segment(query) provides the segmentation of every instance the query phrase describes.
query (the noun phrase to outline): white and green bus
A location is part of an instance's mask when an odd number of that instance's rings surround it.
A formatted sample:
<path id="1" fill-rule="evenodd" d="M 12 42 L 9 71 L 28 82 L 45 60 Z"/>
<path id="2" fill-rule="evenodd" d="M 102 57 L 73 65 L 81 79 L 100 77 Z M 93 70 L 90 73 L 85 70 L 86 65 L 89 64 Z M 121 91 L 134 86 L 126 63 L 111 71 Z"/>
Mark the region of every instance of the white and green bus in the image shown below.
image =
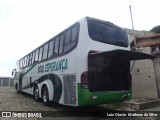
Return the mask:
<path id="1" fill-rule="evenodd" d="M 152 57 L 149 55 L 130 51 L 130 46 L 127 32 L 121 28 L 109 22 L 103 21 L 95 18 L 85 17 L 74 24 L 49 40 L 25 56 L 17 62 L 17 66 L 15 70 L 15 75 L 16 82 L 15 86 L 16 90 L 27 93 L 33 95 L 36 101 L 42 100 L 42 101 L 46 106 L 51 102 L 72 106 L 83 106 L 96 105 L 117 102 L 130 99 L 131 97 L 131 83 L 130 64 L 130 60 L 137 59 L 148 59 Z"/>

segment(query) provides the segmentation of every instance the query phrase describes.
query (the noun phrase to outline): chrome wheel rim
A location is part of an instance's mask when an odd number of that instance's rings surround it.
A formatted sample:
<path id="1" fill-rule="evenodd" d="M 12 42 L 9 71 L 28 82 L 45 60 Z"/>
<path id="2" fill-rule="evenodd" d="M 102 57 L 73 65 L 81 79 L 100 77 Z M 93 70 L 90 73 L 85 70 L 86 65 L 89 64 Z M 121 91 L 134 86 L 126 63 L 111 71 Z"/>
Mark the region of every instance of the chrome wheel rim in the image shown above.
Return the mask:
<path id="1" fill-rule="evenodd" d="M 43 96 L 43 100 L 46 104 L 47 100 L 47 97 L 45 96 Z"/>
<path id="2" fill-rule="evenodd" d="M 46 104 L 47 100 L 47 92 L 45 90 L 43 96 L 43 100 Z"/>

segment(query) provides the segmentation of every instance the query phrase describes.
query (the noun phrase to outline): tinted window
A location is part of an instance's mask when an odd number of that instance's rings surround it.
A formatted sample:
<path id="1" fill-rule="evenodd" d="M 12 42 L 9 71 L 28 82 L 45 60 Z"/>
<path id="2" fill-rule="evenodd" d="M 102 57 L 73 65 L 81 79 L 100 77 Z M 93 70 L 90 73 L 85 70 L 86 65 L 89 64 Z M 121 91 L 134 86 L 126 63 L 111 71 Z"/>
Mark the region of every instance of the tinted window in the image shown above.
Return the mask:
<path id="1" fill-rule="evenodd" d="M 78 36 L 79 24 L 75 24 L 65 31 L 61 33 L 53 39 L 46 43 L 42 46 L 37 49 L 30 54 L 26 56 L 24 57 L 26 58 L 21 59 L 19 62 L 20 67 L 27 66 L 33 64 L 35 63 L 33 62 L 36 62 L 44 60 L 48 58 L 50 58 L 54 56 L 63 55 L 61 54 L 66 53 L 72 49 L 76 46 L 76 43 L 78 39 Z"/>
<path id="2" fill-rule="evenodd" d="M 64 50 L 64 52 L 66 52 L 70 50 L 74 47 L 76 43 L 74 42 L 71 43 L 67 45 L 65 45 Z"/>
<path id="3" fill-rule="evenodd" d="M 78 26 L 76 26 L 72 28 L 72 29 L 71 42 L 75 42 L 77 38 L 78 28 Z"/>
<path id="4" fill-rule="evenodd" d="M 28 54 L 25 58 L 25 67 L 28 66 Z"/>
<path id="5" fill-rule="evenodd" d="M 20 61 L 20 59 L 17 64 L 18 64 L 19 68 L 21 68 Z"/>
<path id="6" fill-rule="evenodd" d="M 20 68 L 22 68 L 22 60 L 20 60 Z"/>
<path id="7" fill-rule="evenodd" d="M 43 60 L 47 59 L 48 47 L 48 43 L 44 45 L 43 56 Z"/>
<path id="8" fill-rule="evenodd" d="M 51 58 L 53 55 L 54 41 L 52 41 L 54 40 L 50 41 L 49 46 L 48 58 Z"/>
<path id="9" fill-rule="evenodd" d="M 24 59 L 21 59 L 21 67 L 24 67 Z"/>
<path id="10" fill-rule="evenodd" d="M 22 62 L 22 67 L 25 67 L 25 59 L 23 57 Z"/>
<path id="11" fill-rule="evenodd" d="M 71 36 L 71 30 L 70 29 L 66 31 L 65 38 L 65 45 L 66 45 L 70 44 Z"/>
<path id="12" fill-rule="evenodd" d="M 23 67 L 26 67 L 28 62 L 27 55 L 24 59 L 24 62 Z"/>
<path id="13" fill-rule="evenodd" d="M 58 55 L 59 43 L 59 38 L 58 36 L 55 40 L 54 55 L 56 55 L 54 56 Z"/>
<path id="14" fill-rule="evenodd" d="M 31 65 L 32 61 L 32 52 L 29 56 L 28 54 L 28 60 L 29 58 L 28 65 Z"/>
<path id="15" fill-rule="evenodd" d="M 36 50 L 35 60 L 33 61 L 38 61 L 39 49 Z"/>
<path id="16" fill-rule="evenodd" d="M 27 57 L 27 67 L 29 64 L 29 59 L 30 59 L 28 54 Z"/>
<path id="17" fill-rule="evenodd" d="M 64 39 L 64 35 L 63 33 L 60 37 L 60 41 L 59 50 L 59 54 L 62 54 L 63 52 L 63 47 Z"/>
<path id="18" fill-rule="evenodd" d="M 41 61 L 42 59 L 43 47 L 41 47 L 39 53 L 39 60 L 37 61 Z"/>
<path id="19" fill-rule="evenodd" d="M 66 31 L 65 35 L 65 39 L 64 52 L 66 52 L 70 50 L 74 47 L 75 47 L 77 39 L 78 39 L 78 26 L 77 25 L 75 26 L 70 29 Z"/>
<path id="20" fill-rule="evenodd" d="M 23 67 L 26 67 L 27 66 L 27 62 L 28 62 L 27 56 L 26 55 L 23 59 L 25 60 L 23 60 L 24 64 L 23 62 Z"/>
<path id="21" fill-rule="evenodd" d="M 35 59 L 35 50 L 32 55 L 33 55 L 32 58 L 32 65 Z"/>
<path id="22" fill-rule="evenodd" d="M 129 43 L 128 42 L 128 37 L 127 32 L 126 32 L 118 27 L 114 26 L 113 25 L 106 22 L 106 23 L 94 21 L 88 20 L 88 25 L 89 35 L 91 38 L 91 39 L 101 42 L 114 45 L 118 46 L 127 47 L 128 47 Z"/>

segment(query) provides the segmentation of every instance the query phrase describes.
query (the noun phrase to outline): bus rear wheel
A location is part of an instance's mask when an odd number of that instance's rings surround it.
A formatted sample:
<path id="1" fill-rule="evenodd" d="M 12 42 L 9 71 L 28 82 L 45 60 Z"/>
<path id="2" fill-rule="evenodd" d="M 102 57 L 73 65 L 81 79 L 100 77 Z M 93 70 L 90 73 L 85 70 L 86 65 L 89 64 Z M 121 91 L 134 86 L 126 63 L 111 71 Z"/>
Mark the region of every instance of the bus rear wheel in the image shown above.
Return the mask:
<path id="1" fill-rule="evenodd" d="M 44 87 L 42 91 L 42 98 L 43 104 L 47 106 L 50 105 L 49 96 L 49 94 L 47 86 L 44 86 Z"/>

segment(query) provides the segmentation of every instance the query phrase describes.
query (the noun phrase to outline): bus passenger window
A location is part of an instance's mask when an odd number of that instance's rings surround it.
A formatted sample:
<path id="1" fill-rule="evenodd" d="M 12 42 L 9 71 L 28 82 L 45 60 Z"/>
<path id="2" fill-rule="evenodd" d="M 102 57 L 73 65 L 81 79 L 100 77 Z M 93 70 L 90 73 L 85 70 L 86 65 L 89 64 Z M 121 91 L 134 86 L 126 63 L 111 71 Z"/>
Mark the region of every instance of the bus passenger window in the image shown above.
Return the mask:
<path id="1" fill-rule="evenodd" d="M 47 59 L 48 47 L 48 43 L 44 45 L 43 56 L 43 60 Z"/>
<path id="2" fill-rule="evenodd" d="M 48 58 L 51 58 L 53 56 L 53 52 L 54 42 L 53 40 L 51 41 L 50 41 L 49 45 Z"/>
<path id="3" fill-rule="evenodd" d="M 66 31 L 65 38 L 65 45 L 66 45 L 70 44 L 71 36 L 71 30 L 70 29 Z"/>
<path id="4" fill-rule="evenodd" d="M 63 52 L 63 47 L 64 39 L 64 35 L 63 33 L 60 37 L 60 41 L 59 50 L 59 54 L 62 54 Z"/>
<path id="5" fill-rule="evenodd" d="M 37 62 L 38 60 L 39 49 L 36 50 L 35 58 L 34 62 Z"/>
<path id="6" fill-rule="evenodd" d="M 27 55 L 24 60 L 24 67 L 28 66 L 27 65 L 27 59 L 28 61 L 27 57 Z"/>
<path id="7" fill-rule="evenodd" d="M 64 52 L 66 52 L 70 50 L 70 44 L 71 34 L 71 30 L 70 29 L 66 31 L 65 35 L 65 39 Z"/>
<path id="8" fill-rule="evenodd" d="M 55 40 L 55 45 L 54 52 L 54 56 L 58 55 L 59 43 L 59 38 L 58 36 Z"/>
<path id="9" fill-rule="evenodd" d="M 23 59 L 21 59 L 21 67 L 23 68 L 24 67 L 23 63 Z"/>
<path id="10" fill-rule="evenodd" d="M 21 60 L 20 59 L 19 64 L 20 68 L 22 68 Z"/>
<path id="11" fill-rule="evenodd" d="M 29 56 L 28 54 L 29 62 L 28 60 L 28 65 L 31 65 L 32 61 L 32 52 Z"/>
<path id="12" fill-rule="evenodd" d="M 41 47 L 39 53 L 39 60 L 37 61 L 41 61 L 42 59 L 43 47 Z"/>
<path id="13" fill-rule="evenodd" d="M 75 42 L 77 38 L 78 28 L 78 26 L 76 26 L 72 28 L 72 29 L 71 42 Z"/>
<path id="14" fill-rule="evenodd" d="M 24 67 L 24 57 L 22 60 L 22 67 Z"/>
<path id="15" fill-rule="evenodd" d="M 35 51 L 31 54 L 33 55 L 32 58 L 32 65 L 34 63 L 35 57 Z"/>
<path id="16" fill-rule="evenodd" d="M 29 64 L 29 55 L 27 55 L 27 67 Z"/>

